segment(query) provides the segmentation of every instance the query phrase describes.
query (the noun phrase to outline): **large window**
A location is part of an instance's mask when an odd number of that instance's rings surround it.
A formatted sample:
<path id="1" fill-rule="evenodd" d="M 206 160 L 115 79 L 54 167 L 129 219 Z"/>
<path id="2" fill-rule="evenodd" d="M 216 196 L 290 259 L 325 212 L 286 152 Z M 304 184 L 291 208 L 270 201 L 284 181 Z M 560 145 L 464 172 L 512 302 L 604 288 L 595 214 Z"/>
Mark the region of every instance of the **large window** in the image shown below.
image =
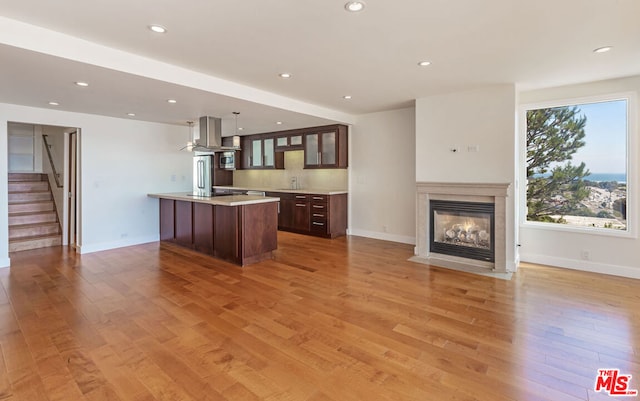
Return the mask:
<path id="1" fill-rule="evenodd" d="M 526 108 L 526 221 L 563 227 L 610 231 L 627 231 L 628 172 L 628 144 L 629 128 L 628 113 L 629 99 L 608 100 L 550 106 Z"/>

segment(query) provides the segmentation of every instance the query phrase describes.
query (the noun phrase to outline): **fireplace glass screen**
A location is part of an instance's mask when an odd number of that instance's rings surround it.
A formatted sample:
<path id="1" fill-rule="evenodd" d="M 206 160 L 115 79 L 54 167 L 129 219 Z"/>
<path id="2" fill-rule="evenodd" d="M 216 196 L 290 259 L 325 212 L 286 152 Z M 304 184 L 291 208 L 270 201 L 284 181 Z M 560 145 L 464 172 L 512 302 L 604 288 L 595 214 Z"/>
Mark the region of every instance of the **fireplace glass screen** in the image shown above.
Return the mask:
<path id="1" fill-rule="evenodd" d="M 463 257 L 490 261 L 494 261 L 494 205 L 485 203 L 441 201 L 431 201 L 431 225 L 430 229 L 431 251 Z"/>

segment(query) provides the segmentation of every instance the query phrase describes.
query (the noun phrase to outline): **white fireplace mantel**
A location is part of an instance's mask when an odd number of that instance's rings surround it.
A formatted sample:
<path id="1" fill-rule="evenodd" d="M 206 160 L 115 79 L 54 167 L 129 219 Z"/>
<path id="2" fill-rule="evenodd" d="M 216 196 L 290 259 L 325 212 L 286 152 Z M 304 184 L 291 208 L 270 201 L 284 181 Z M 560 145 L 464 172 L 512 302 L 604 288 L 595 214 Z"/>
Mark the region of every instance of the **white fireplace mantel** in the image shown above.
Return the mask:
<path id="1" fill-rule="evenodd" d="M 508 192 L 510 183 L 458 183 L 436 182 L 418 182 L 416 186 L 417 206 L 416 243 L 415 256 L 424 259 L 435 265 L 446 267 L 481 269 L 500 273 L 507 272 L 507 236 L 506 217 Z M 429 251 L 429 228 L 430 222 L 429 203 L 430 199 L 439 200 L 494 203 L 495 212 L 495 230 L 494 234 L 495 248 L 495 262 L 487 262 L 433 253 Z"/>

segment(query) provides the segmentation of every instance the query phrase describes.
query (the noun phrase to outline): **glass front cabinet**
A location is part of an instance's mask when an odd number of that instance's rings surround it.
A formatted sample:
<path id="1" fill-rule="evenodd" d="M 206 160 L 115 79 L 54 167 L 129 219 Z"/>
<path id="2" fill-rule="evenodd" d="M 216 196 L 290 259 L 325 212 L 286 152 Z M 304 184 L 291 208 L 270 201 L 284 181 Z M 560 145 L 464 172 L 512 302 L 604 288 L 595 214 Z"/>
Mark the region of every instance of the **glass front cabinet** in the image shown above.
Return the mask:
<path id="1" fill-rule="evenodd" d="M 347 157 L 347 143 L 346 126 L 336 126 L 328 129 L 311 133 L 307 133 L 304 137 L 305 168 L 345 168 L 348 166 Z"/>
<path id="2" fill-rule="evenodd" d="M 241 137 L 242 147 L 241 152 L 242 156 L 241 169 L 284 169 L 284 152 L 298 150 L 304 150 L 304 169 L 313 169 L 348 168 L 348 154 L 347 125 L 333 125 L 327 126 L 293 130 L 274 133 L 250 135 Z"/>

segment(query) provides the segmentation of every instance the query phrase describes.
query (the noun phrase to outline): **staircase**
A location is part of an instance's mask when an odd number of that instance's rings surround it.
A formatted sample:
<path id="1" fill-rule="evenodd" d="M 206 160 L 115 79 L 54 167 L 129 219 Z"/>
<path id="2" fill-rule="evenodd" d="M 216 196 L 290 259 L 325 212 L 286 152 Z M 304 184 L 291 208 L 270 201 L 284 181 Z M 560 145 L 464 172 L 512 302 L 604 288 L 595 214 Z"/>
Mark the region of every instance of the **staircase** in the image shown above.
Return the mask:
<path id="1" fill-rule="evenodd" d="M 19 251 L 61 245 L 62 241 L 61 230 L 47 176 L 46 174 L 28 173 L 9 173 L 8 191 L 9 225 L 9 252 Z"/>

